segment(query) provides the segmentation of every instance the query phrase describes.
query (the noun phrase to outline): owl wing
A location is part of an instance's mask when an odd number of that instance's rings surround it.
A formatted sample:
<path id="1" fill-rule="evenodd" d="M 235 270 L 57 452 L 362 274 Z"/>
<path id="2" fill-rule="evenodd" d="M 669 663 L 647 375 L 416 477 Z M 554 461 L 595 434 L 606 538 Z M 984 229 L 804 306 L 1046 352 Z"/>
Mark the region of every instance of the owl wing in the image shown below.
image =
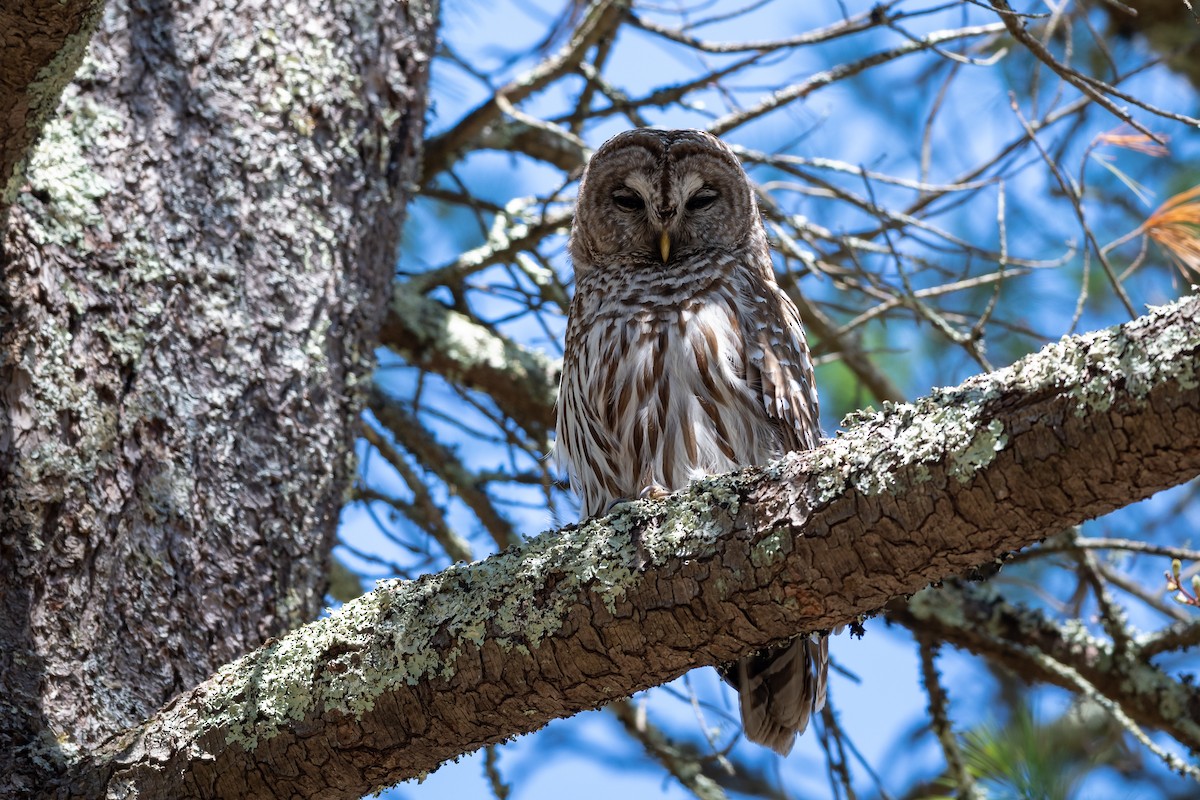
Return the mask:
<path id="1" fill-rule="evenodd" d="M 757 273 L 751 278 L 740 323 L 746 348 L 745 367 L 748 386 L 777 431 L 780 451 L 812 449 L 819 444 L 819 414 L 813 366 L 797 308 L 773 280 Z M 805 730 L 811 716 L 825 706 L 828 665 L 828 637 L 800 636 L 776 647 L 765 649 L 718 669 L 720 674 L 738 690 L 744 731 L 747 738 L 787 755 L 797 734 Z"/>
<path id="2" fill-rule="evenodd" d="M 813 449 L 818 445 L 820 438 L 818 401 L 812 364 L 799 313 L 794 304 L 778 286 L 763 281 L 748 299 L 752 304 L 742 321 L 747 350 L 746 378 L 751 388 L 760 398 L 764 412 L 777 426 L 782 451 Z"/>

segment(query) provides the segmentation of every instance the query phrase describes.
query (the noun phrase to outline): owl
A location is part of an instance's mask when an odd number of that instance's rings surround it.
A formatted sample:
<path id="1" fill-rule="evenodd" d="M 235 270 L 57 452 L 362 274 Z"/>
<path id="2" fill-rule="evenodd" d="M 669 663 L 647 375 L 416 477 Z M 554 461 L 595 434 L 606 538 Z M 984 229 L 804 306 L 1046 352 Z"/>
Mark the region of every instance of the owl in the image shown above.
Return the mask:
<path id="1" fill-rule="evenodd" d="M 767 462 L 788 451 L 810 449 L 819 444 L 818 403 L 811 362 L 798 311 L 775 281 L 766 234 L 751 184 L 735 154 L 717 138 L 702 131 L 637 129 L 614 136 L 594 154 L 582 179 L 569 246 L 577 283 L 569 315 L 556 425 L 556 452 L 588 516 L 605 513 L 615 502 L 682 489 L 691 479 Z M 828 639 L 800 637 L 719 668 L 720 675 L 738 691 L 746 737 L 786 755 L 812 715 L 825 705 Z"/>

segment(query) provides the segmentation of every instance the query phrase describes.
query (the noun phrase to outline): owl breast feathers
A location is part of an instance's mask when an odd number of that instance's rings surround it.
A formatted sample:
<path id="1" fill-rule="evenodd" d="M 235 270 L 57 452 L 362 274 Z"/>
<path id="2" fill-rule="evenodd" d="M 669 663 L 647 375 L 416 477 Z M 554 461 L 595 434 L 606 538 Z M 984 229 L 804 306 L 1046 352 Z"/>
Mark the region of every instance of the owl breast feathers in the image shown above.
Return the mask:
<path id="1" fill-rule="evenodd" d="M 797 309 L 775 281 L 767 240 L 752 186 L 734 153 L 718 139 L 702 131 L 637 129 L 613 137 L 594 154 L 581 183 L 569 247 L 577 279 L 568 324 L 558 411 L 556 451 L 588 516 L 603 513 L 615 502 L 636 497 L 647 488 L 681 489 L 693 478 L 763 463 L 788 451 L 816 447 L 819 438 L 817 397 L 810 357 Z M 744 729 L 748 738 L 786 754 L 814 711 L 824 706 L 828 653 L 826 638 L 799 637 L 782 646 L 758 652 L 718 671 L 739 691 Z"/>

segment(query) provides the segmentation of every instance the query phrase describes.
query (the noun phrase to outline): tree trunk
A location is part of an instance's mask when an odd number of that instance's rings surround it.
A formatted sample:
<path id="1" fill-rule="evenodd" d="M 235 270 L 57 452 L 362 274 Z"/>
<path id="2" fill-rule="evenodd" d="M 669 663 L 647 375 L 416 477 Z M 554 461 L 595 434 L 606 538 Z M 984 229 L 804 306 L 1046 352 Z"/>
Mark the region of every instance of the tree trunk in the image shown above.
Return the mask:
<path id="1" fill-rule="evenodd" d="M 260 0 L 186 4 L 109 1 L 87 55 L 32 154 L 0 241 L 3 284 L 0 296 L 0 727 L 0 796 L 39 786 L 81 751 L 138 722 L 248 649 L 313 618 L 321 606 L 325 568 L 352 462 L 352 432 L 392 276 L 406 200 L 415 182 L 436 13 L 435 2 L 299 5 Z"/>

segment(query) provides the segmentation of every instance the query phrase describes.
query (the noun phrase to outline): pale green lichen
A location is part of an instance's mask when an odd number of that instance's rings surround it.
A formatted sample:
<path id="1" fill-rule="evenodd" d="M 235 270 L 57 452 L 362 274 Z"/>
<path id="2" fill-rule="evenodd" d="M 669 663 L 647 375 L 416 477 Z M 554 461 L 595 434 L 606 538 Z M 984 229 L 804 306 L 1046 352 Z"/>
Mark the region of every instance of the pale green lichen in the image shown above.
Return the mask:
<path id="1" fill-rule="evenodd" d="M 302 719 L 309 713 L 333 710 L 357 716 L 370 710 L 379 696 L 398 685 L 415 685 L 431 677 L 451 678 L 464 647 L 478 648 L 487 642 L 502 649 L 525 653 L 559 631 L 573 609 L 588 592 L 612 614 L 635 582 L 643 578 L 641 559 L 656 567 L 672 559 L 710 555 L 724 526 L 713 517 L 737 505 L 721 478 L 703 481 L 668 504 L 639 500 L 622 506 L 614 516 L 532 539 L 523 546 L 474 564 L 456 566 L 413 582 L 386 582 L 325 618 L 295 632 L 239 663 L 223 669 L 204 696 L 207 724 L 224 729 L 227 741 L 251 748 L 278 732 L 288 721 Z M 645 530 L 636 543 L 626 532 L 636 524 Z M 442 634 L 454 643 L 447 650 L 434 643 Z"/>
<path id="2" fill-rule="evenodd" d="M 1031 393 L 1057 388 L 1077 401 L 1073 413 L 1078 417 L 1109 410 L 1117 394 L 1135 401 L 1142 401 L 1155 386 L 1171 380 L 1188 389 L 1198 386 L 1195 331 L 1181 326 L 1172 326 L 1148 335 L 1140 334 L 1146 327 L 1157 325 L 1162 316 L 1178 312 L 1179 303 L 1169 306 L 1151 308 L 1149 314 L 1123 327 L 1114 327 L 1075 337 L 1066 337 L 1045 347 L 1039 354 L 985 377 L 1007 382 L 1012 388 Z"/>
<path id="3" fill-rule="evenodd" d="M 258 40 L 249 45 L 253 53 L 242 51 L 247 58 L 272 67 L 259 73 L 253 80 L 258 84 L 260 100 L 264 103 L 263 110 L 287 117 L 297 132 L 304 136 L 310 136 L 315 128 L 314 112 L 333 107 L 361 108 L 361 76 L 347 60 L 348 51 L 320 28 L 321 22 L 315 18 L 308 21 L 304 30 L 280 31 L 270 26 L 258 31 Z"/>
<path id="4" fill-rule="evenodd" d="M 793 543 L 790 531 L 784 530 L 776 530 L 759 540 L 752 548 L 750 558 L 752 564 L 756 567 L 762 567 L 779 561 L 787 556 L 792 551 Z"/>
<path id="5" fill-rule="evenodd" d="M 44 123 L 54 115 L 64 88 L 75 74 L 87 51 L 88 44 L 105 4 L 94 2 L 85 7 L 81 16 L 75 22 L 74 28 L 54 51 L 49 63 L 42 67 L 29 85 L 23 87 L 25 106 L 29 111 L 26 115 L 25 124 L 29 127 L 30 141 L 38 134 L 37 127 L 42 126 L 41 134 L 45 137 L 46 129 Z M 0 190 L 0 208 L 6 208 L 16 199 L 23 183 L 29 179 L 29 162 L 34 156 L 32 152 L 15 165 L 12 173 Z"/>
<path id="6" fill-rule="evenodd" d="M 94 386 L 76 379 L 76 367 L 71 350 L 71 333 L 51 316 L 41 319 L 37 335 L 41 348 L 25 348 L 16 371 L 18 383 L 28 381 L 29 389 L 14 403 L 10 418 L 14 434 L 24 440 L 28 449 L 19 463 L 22 485 L 38 488 L 34 496 L 38 502 L 60 502 L 69 496 L 78 497 L 86 493 L 97 469 L 113 457 L 113 444 L 118 435 L 119 410 L 110 404 L 96 403 L 93 396 Z M 72 421 L 78 438 L 70 444 L 55 434 L 53 426 L 62 417 Z M 64 475 L 72 476 L 72 481 L 61 480 Z M 39 547 L 41 543 L 34 541 L 30 546 Z"/>
<path id="7" fill-rule="evenodd" d="M 951 454 L 949 474 L 961 481 L 969 480 L 977 471 L 991 463 L 997 453 L 1007 445 L 1007 438 L 1004 434 L 1002 424 L 997 420 L 992 419 L 985 428 L 976 430 L 969 444 L 961 450 Z"/>
<path id="8" fill-rule="evenodd" d="M 1045 621 L 1035 612 L 1008 605 L 991 584 L 972 584 L 965 591 L 969 596 L 956 592 L 947 593 L 937 588 L 927 588 L 915 594 L 908 600 L 907 609 L 916 619 L 936 622 L 938 627 L 949 629 L 972 630 L 976 635 L 998 640 L 1025 636 L 1031 639 Z M 1058 635 L 1069 651 L 1093 653 L 1097 667 L 1105 668 L 1111 658 L 1111 644 L 1093 635 L 1082 622 L 1074 619 L 1055 624 Z M 973 616 L 968 620 L 965 606 L 966 602 L 991 609 L 992 617 L 981 625 L 979 620 Z M 1013 619 L 1029 626 L 1027 631 L 1012 631 Z"/>
<path id="9" fill-rule="evenodd" d="M 93 148 L 108 148 L 123 125 L 118 115 L 88 99 L 72 100 L 68 97 L 59 116 L 47 122 L 42 135 L 30 158 L 26 176 L 32 188 L 48 198 L 46 214 L 31 214 L 31 234 L 41 245 L 56 243 L 81 248 L 86 248 L 85 231 L 104 221 L 98 201 L 112 191 L 112 184 L 94 170 L 84 154 Z"/>
<path id="10" fill-rule="evenodd" d="M 974 584 L 963 590 L 967 595 L 930 588 L 914 594 L 908 601 L 907 610 L 919 621 L 936 622 L 937 627 L 950 630 L 969 630 L 972 636 L 1002 643 L 1015 642 L 1018 646 L 1051 626 L 1058 642 L 1057 651 L 1078 655 L 1090 673 L 1106 673 L 1119 677 L 1120 691 L 1156 706 L 1161 717 L 1189 731 L 1192 738 L 1200 738 L 1200 726 L 1192 720 L 1189 712 L 1192 689 L 1177 682 L 1138 654 L 1137 650 L 1143 642 L 1155 639 L 1155 634 L 1139 637 L 1132 650 L 1119 658 L 1111 641 L 1094 635 L 1083 620 L 1073 619 L 1051 622 L 1032 610 L 1008 604 L 991 585 Z M 991 609 L 990 618 L 981 621 L 974 613 L 968 619 L 965 602 Z"/>
<path id="11" fill-rule="evenodd" d="M 1081 336 L 1067 337 L 1004 369 L 972 378 L 954 389 L 936 390 L 930 397 L 915 404 L 884 404 L 883 411 L 860 412 L 846 419 L 847 432 L 818 450 L 816 461 L 820 501 L 829 501 L 851 486 L 864 493 L 900 492 L 930 480 L 934 464 L 946 464 L 949 476 L 966 483 L 1008 445 L 1008 434 L 997 419 L 987 419 L 989 403 L 1013 392 L 1029 396 L 1057 393 L 1072 398 L 1075 417 L 1109 410 L 1118 395 L 1125 401 L 1142 402 L 1153 388 L 1171 380 L 1188 390 L 1200 385 L 1197 372 L 1195 330 L 1179 326 L 1168 327 L 1163 334 L 1139 335 L 1147 326 L 1157 325 L 1162 316 L 1178 312 L 1178 305 L 1157 308 L 1128 326 L 1111 328 Z"/>
<path id="12" fill-rule="evenodd" d="M 884 411 L 857 415 L 855 428 L 817 450 L 818 501 L 826 502 L 843 493 L 848 485 L 868 495 L 884 492 L 897 493 L 931 479 L 930 464 L 947 463 L 952 476 L 964 482 L 992 461 L 1007 442 L 1002 424 L 994 420 L 982 426 L 986 395 L 968 392 L 941 393 L 918 404 L 885 404 Z"/>

